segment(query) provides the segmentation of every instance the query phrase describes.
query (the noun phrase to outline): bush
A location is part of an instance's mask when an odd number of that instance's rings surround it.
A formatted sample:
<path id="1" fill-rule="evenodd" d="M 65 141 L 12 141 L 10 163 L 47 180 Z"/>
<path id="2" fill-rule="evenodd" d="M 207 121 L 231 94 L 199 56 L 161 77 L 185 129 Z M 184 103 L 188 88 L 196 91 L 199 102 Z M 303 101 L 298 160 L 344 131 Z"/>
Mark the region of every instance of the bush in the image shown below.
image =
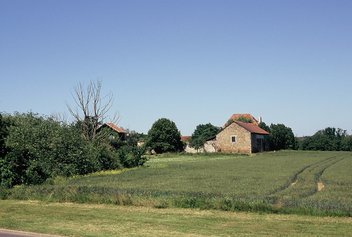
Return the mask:
<path id="1" fill-rule="evenodd" d="M 118 156 L 120 161 L 123 166 L 124 167 L 129 168 L 143 165 L 147 160 L 147 159 L 144 155 L 143 157 L 144 151 L 144 149 L 142 148 L 129 146 L 125 146 L 118 150 Z"/>
<path id="2" fill-rule="evenodd" d="M 107 145 L 102 145 L 99 150 L 98 155 L 98 161 L 100 165 L 100 170 L 118 169 L 123 167 L 119 158 L 119 157 L 118 153 L 109 146 Z"/>

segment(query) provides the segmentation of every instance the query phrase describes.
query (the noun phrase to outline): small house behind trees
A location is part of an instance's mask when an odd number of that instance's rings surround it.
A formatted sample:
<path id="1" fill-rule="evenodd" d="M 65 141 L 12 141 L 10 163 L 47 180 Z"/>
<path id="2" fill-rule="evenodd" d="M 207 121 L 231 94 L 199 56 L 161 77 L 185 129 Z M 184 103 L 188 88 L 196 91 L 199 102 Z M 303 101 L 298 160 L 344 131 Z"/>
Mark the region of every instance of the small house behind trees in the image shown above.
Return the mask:
<path id="1" fill-rule="evenodd" d="M 109 138 L 113 139 L 117 139 L 117 138 L 122 141 L 126 140 L 127 133 L 123 128 L 119 127 L 113 123 L 109 122 L 111 123 L 105 123 L 99 127 L 98 131 L 100 131 L 105 128 L 107 128 L 109 132 L 110 130 L 109 137 Z"/>

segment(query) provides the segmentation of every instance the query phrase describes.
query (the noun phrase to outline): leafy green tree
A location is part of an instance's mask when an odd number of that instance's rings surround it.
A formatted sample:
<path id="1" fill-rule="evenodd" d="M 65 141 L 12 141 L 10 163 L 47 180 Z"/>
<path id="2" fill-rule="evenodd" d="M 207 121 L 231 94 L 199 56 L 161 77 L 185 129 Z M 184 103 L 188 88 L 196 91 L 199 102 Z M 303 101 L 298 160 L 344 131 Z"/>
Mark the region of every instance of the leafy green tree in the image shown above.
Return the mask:
<path id="1" fill-rule="evenodd" d="M 198 125 L 192 135 L 190 145 L 196 149 L 202 148 L 207 140 L 212 138 L 215 137 L 218 132 L 221 129 L 209 123 L 207 124 L 202 124 Z"/>
<path id="2" fill-rule="evenodd" d="M 349 150 L 349 139 L 346 132 L 347 131 L 337 128 L 328 127 L 315 133 L 313 136 L 304 138 L 300 147 L 304 150 L 315 150 L 330 151 Z"/>
<path id="3" fill-rule="evenodd" d="M 183 144 L 181 141 L 181 136 L 179 130 L 174 122 L 170 120 L 165 118 L 161 118 L 156 121 L 152 126 L 148 133 L 148 138 L 146 146 L 150 149 L 155 151 L 156 153 L 173 152 L 183 151 Z"/>
<path id="4" fill-rule="evenodd" d="M 60 128 L 60 132 L 59 137 L 52 150 L 51 149 L 53 163 L 57 167 L 52 167 L 53 176 L 57 175 L 64 176 L 70 176 L 80 174 L 86 174 L 100 170 L 102 170 L 104 166 L 99 162 L 103 161 L 100 159 L 102 147 L 105 145 L 101 143 L 96 143 L 88 141 L 82 137 L 80 129 L 73 125 L 64 124 Z"/>
<path id="5" fill-rule="evenodd" d="M 258 126 L 264 130 L 270 133 L 271 131 L 270 132 L 270 127 L 264 122 L 260 122 Z"/>
<path id="6" fill-rule="evenodd" d="M 342 138 L 341 145 L 341 150 L 346 151 L 352 151 L 352 136 L 348 135 L 350 136 L 346 136 Z"/>
<path id="7" fill-rule="evenodd" d="M 328 137 L 323 136 L 320 134 L 315 134 L 315 135 L 308 137 L 303 138 L 303 140 L 301 144 L 301 149 L 306 150 L 325 150 L 325 148 L 330 141 L 326 138 Z"/>
<path id="8" fill-rule="evenodd" d="M 7 177 L 12 177 L 10 183 L 5 182 L 5 177 L 1 176 L 2 182 L 4 182 L 8 185 L 26 183 L 40 183 L 42 179 L 46 179 L 49 175 L 47 166 L 51 165 L 48 146 L 50 146 L 52 141 L 47 138 L 55 133 L 55 127 L 41 122 L 45 120 L 31 113 L 26 115 L 16 114 L 12 119 L 13 125 L 9 129 L 9 134 L 6 140 L 6 146 L 9 150 L 1 165 L 0 169 L 7 174 Z M 43 177 L 38 178 L 39 175 Z"/>
<path id="9" fill-rule="evenodd" d="M 275 150 L 288 149 L 296 149 L 296 143 L 294 135 L 291 128 L 287 127 L 283 124 L 271 124 L 270 129 L 270 145 L 271 149 Z"/>

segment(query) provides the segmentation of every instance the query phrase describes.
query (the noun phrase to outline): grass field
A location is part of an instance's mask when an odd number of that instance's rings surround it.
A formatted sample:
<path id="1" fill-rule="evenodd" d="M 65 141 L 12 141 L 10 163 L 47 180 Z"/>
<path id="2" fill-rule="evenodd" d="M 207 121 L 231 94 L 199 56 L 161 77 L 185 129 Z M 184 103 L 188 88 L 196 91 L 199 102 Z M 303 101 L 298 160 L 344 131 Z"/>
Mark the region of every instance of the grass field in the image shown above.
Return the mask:
<path id="1" fill-rule="evenodd" d="M 321 152 L 283 151 L 248 156 L 215 154 L 211 155 L 174 155 L 158 156 L 150 159 L 144 167 L 123 171 L 114 171 L 66 179 L 58 179 L 45 185 L 26 187 L 17 187 L 1 195 L 6 199 L 34 199 L 48 201 L 91 203 L 100 203 L 154 207 L 161 208 L 174 207 L 212 209 L 236 211 L 249 211 L 327 215 L 352 216 L 352 153 L 344 152 Z"/>
<path id="2" fill-rule="evenodd" d="M 94 204 L 52 203 L 33 201 L 0 200 L 0 228 L 12 229 L 69 236 L 99 236 L 103 237 L 114 236 L 195 236 L 311 236 L 350 236 L 352 232 L 352 219 L 348 217 L 323 217 L 292 215 L 270 214 L 227 212 L 211 210 L 181 209 L 160 209 L 144 207 L 102 205 Z"/>

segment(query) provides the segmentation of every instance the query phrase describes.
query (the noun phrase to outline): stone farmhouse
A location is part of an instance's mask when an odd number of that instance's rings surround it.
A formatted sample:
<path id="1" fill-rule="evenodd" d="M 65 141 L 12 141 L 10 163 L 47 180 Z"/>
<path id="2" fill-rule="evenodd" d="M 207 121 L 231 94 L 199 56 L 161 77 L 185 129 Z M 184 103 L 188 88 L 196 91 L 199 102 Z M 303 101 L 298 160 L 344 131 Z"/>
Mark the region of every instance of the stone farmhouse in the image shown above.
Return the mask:
<path id="1" fill-rule="evenodd" d="M 188 146 L 186 147 L 185 151 L 194 153 L 195 152 L 214 152 L 237 153 L 250 154 L 252 153 L 261 152 L 269 150 L 269 147 L 265 138 L 270 134 L 258 126 L 260 122 L 251 115 L 249 114 L 233 114 L 221 130 L 216 136 L 216 137 L 209 140 L 204 144 L 204 149 L 196 151 Z"/>
<path id="2" fill-rule="evenodd" d="M 268 144 L 266 144 L 265 137 L 269 135 L 269 133 L 262 129 L 257 125 L 255 123 L 251 123 L 239 121 L 234 121 L 228 125 L 221 130 L 216 136 L 216 147 L 217 151 L 221 152 L 238 153 L 244 153 L 249 154 L 257 152 L 262 152 L 268 150 Z"/>

